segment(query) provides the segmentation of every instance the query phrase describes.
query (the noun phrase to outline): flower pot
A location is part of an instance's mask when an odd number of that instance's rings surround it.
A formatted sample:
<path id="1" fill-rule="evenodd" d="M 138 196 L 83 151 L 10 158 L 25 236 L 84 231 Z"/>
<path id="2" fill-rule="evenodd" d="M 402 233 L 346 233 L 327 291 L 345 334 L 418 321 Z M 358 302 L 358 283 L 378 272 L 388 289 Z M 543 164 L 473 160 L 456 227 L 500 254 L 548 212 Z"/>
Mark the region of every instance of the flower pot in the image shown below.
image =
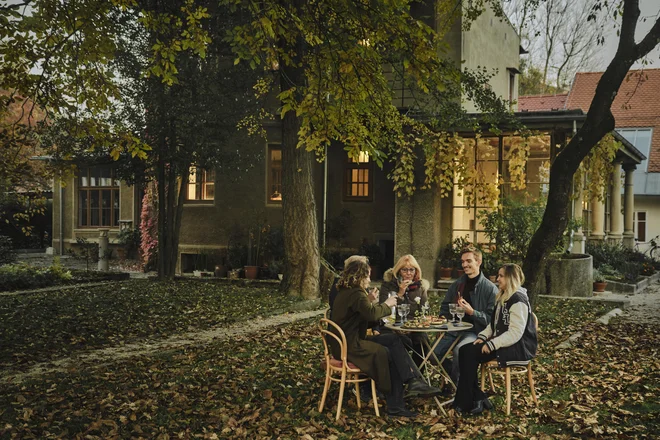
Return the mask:
<path id="1" fill-rule="evenodd" d="M 450 280 L 451 278 L 452 268 L 448 267 L 441 267 L 439 270 L 439 276 L 441 280 Z"/>
<path id="2" fill-rule="evenodd" d="M 244 266 L 245 274 L 245 278 L 248 279 L 256 279 L 258 274 L 258 266 Z"/>
<path id="3" fill-rule="evenodd" d="M 593 290 L 596 292 L 604 292 L 607 285 L 607 282 L 594 282 L 593 285 Z"/>

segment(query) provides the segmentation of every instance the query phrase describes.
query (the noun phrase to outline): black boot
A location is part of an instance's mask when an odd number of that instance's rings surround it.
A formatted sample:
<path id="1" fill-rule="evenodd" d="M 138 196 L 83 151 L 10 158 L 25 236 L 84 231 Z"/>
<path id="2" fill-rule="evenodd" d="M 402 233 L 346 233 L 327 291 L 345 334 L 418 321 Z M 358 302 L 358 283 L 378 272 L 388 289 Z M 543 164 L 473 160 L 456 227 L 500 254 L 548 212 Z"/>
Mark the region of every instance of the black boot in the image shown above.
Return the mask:
<path id="1" fill-rule="evenodd" d="M 442 391 L 438 388 L 428 385 L 423 379 L 419 378 L 415 378 L 407 383 L 407 396 L 412 397 L 421 397 L 426 398 L 438 396 L 442 394 Z"/>

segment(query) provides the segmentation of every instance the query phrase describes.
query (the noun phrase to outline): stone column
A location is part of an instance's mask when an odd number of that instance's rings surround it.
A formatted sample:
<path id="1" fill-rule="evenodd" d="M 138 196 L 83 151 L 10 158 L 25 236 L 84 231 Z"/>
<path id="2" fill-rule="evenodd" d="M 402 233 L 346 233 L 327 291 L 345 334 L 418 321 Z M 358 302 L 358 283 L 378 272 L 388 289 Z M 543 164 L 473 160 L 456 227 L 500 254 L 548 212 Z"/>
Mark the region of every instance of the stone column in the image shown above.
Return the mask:
<path id="1" fill-rule="evenodd" d="M 584 254 L 586 250 L 585 247 L 586 239 L 581 225 L 573 235 L 571 253 L 576 254 Z M 574 183 L 580 187 L 576 189 L 577 196 L 573 203 L 574 203 L 574 219 L 580 223 L 583 219 L 583 181 Z"/>
<path id="2" fill-rule="evenodd" d="M 620 243 L 623 237 L 621 195 L 621 162 L 618 161 L 613 164 L 614 168 L 612 180 L 612 185 L 610 213 L 610 233 L 608 236 L 608 241 Z"/>
<path id="3" fill-rule="evenodd" d="M 98 271 L 109 271 L 109 258 L 108 243 L 109 245 L 108 235 L 109 229 L 99 229 L 99 250 Z"/>
<path id="4" fill-rule="evenodd" d="M 623 245 L 632 249 L 635 244 L 635 238 L 633 230 L 634 197 L 633 179 L 634 171 L 637 167 L 633 164 L 624 166 L 625 175 L 624 198 L 624 222 Z"/>
<path id="5" fill-rule="evenodd" d="M 591 240 L 605 240 L 604 223 L 605 203 L 604 199 L 600 200 L 596 195 L 592 196 L 591 205 L 592 216 L 591 217 L 591 232 L 589 238 Z"/>

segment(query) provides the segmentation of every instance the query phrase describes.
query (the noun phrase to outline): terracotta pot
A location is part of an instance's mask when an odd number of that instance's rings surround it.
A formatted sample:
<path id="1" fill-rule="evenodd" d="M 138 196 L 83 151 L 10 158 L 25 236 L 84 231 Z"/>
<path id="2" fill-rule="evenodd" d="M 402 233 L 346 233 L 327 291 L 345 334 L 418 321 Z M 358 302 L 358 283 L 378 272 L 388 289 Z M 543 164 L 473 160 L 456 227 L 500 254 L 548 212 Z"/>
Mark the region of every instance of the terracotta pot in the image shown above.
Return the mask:
<path id="1" fill-rule="evenodd" d="M 255 279 L 257 278 L 258 270 L 258 266 L 244 266 L 245 274 L 245 278 L 248 279 Z"/>
<path id="2" fill-rule="evenodd" d="M 439 270 L 439 276 L 441 280 L 450 280 L 451 278 L 451 276 L 452 268 L 442 267 Z"/>
<path id="3" fill-rule="evenodd" d="M 596 292 L 604 292 L 607 285 L 607 282 L 594 282 L 593 285 L 593 290 Z"/>

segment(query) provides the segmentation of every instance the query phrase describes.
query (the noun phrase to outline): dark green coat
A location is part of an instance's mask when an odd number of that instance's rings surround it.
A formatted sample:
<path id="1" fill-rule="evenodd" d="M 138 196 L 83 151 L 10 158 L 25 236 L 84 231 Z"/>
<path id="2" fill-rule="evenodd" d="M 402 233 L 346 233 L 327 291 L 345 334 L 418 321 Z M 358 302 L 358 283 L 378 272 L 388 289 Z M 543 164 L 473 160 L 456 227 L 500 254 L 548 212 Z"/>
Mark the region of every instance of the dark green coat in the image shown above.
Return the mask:
<path id="1" fill-rule="evenodd" d="M 389 394 L 391 390 L 390 375 L 387 349 L 383 346 L 367 339 L 366 332 L 369 321 L 376 321 L 383 317 L 390 315 L 391 311 L 390 307 L 384 304 L 372 305 L 368 299 L 366 291 L 360 287 L 351 289 L 343 289 L 339 291 L 333 305 L 331 319 L 341 327 L 345 334 L 347 342 L 347 359 L 357 366 L 371 378 L 375 380 L 378 387 L 384 394 Z M 340 359 L 340 353 L 337 344 L 331 344 L 334 358 Z"/>

